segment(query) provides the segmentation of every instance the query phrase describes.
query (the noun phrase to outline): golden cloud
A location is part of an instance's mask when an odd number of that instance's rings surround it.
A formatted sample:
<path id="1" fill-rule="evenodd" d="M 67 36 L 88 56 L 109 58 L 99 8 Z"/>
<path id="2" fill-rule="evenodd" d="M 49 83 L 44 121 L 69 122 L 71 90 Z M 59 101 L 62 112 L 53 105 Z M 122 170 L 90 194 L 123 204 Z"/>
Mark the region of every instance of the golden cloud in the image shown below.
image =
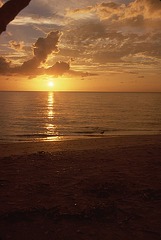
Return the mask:
<path id="1" fill-rule="evenodd" d="M 23 41 L 18 42 L 18 43 L 15 41 L 9 41 L 11 48 L 12 49 L 14 49 L 16 51 L 21 51 L 23 49 L 24 43 Z"/>
<path id="2" fill-rule="evenodd" d="M 99 16 L 100 20 L 109 20 L 112 24 L 116 23 L 121 24 L 125 24 L 133 26 L 137 26 L 136 25 L 140 26 L 140 23 L 145 21 L 148 19 L 154 20 L 159 18 L 161 22 L 161 1 L 159 0 L 134 0 L 136 1 L 131 2 L 127 5 L 123 4 L 117 4 L 114 2 L 102 2 L 101 4 L 97 4 L 93 7 L 90 6 L 85 8 L 78 8 L 74 10 L 70 10 L 70 9 L 67 10 L 67 14 L 72 16 L 73 14 L 86 13 L 92 12 Z M 81 19 L 81 14 L 80 17 Z"/>
<path id="3" fill-rule="evenodd" d="M 3 4 L 1 0 L 0 0 L 0 8 Z"/>
<path id="4" fill-rule="evenodd" d="M 123 4 L 119 5 L 116 4 L 111 2 L 109 3 L 103 3 L 97 6 L 97 12 L 101 19 L 105 19 L 112 18 L 114 22 L 115 21 L 120 21 L 128 19 L 137 18 L 138 16 L 142 16 L 144 19 L 155 18 L 160 18 L 161 20 L 161 1 L 159 0 L 135 0 L 127 5 Z"/>

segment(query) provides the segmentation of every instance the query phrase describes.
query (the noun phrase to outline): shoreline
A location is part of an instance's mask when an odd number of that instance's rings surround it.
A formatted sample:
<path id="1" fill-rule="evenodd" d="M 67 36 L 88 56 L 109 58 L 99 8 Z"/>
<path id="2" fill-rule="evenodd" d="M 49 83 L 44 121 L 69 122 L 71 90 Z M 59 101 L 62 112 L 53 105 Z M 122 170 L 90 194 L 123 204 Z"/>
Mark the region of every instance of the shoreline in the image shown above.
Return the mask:
<path id="1" fill-rule="evenodd" d="M 161 234 L 160 224 L 161 218 L 161 189 L 160 185 L 161 179 L 161 135 L 145 136 L 126 136 L 102 138 L 52 142 L 0 144 L 0 227 L 1 231 L 0 236 L 1 239 L 24 240 L 42 240 L 53 239 L 64 240 L 68 239 L 73 240 L 107 240 L 117 240 L 121 239 L 128 240 L 161 240 Z"/>
<path id="2" fill-rule="evenodd" d="M 23 142 L 16 142 L 0 143 L 0 157 L 6 157 L 12 155 L 19 155 L 35 153 L 41 151 L 47 151 L 52 152 L 57 151 L 78 150 L 82 149 L 82 150 L 90 148 L 90 149 L 99 148 L 113 147 L 117 147 L 117 145 L 122 146 L 124 145 L 128 147 L 132 145 L 137 146 L 138 144 L 142 145 L 147 144 L 161 144 L 161 134 L 156 134 L 154 135 L 111 135 L 104 137 L 79 138 L 77 139 L 68 139 L 57 141 L 45 141 Z"/>

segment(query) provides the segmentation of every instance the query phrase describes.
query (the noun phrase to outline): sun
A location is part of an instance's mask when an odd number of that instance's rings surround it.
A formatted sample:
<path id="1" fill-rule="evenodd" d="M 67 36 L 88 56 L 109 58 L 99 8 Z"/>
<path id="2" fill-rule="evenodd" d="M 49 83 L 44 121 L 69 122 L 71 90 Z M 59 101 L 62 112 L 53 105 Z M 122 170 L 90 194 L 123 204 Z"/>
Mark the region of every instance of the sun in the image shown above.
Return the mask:
<path id="1" fill-rule="evenodd" d="M 51 87 L 55 86 L 54 85 L 54 83 L 50 81 L 49 83 L 48 81 L 48 86 Z"/>

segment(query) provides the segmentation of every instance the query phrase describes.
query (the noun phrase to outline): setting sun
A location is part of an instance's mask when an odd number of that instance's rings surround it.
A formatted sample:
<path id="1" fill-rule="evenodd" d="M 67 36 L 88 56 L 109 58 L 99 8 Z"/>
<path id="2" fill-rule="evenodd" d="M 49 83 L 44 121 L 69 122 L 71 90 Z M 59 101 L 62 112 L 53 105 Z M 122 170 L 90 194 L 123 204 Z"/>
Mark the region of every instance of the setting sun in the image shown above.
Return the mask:
<path id="1" fill-rule="evenodd" d="M 51 87 L 55 86 L 54 85 L 54 83 L 52 82 L 48 82 L 48 86 Z"/>
<path id="2" fill-rule="evenodd" d="M 0 0 L 0 194 L 0 240 L 9 239 L 15 240 L 36 239 L 44 240 L 53 239 L 63 240 L 68 239 L 135 240 L 161 240 L 161 203 L 161 127 L 161 0 L 9 0 Z"/>
<path id="3" fill-rule="evenodd" d="M 140 1 L 136 0 L 96 0 L 70 1 L 41 0 L 41 5 L 39 0 L 0 0 L 0 91 L 63 91 L 126 92 L 161 92 L 161 51 L 159 51 L 161 43 L 160 31 L 161 19 L 161 0 L 144 0 Z M 7 9 L 12 8 L 12 2 L 21 2 L 22 8 L 27 7 L 13 20 L 13 16 L 18 13 L 18 9 L 10 13 Z M 55 11 L 59 17 L 56 18 Z M 30 3 L 29 7 L 26 3 Z"/>

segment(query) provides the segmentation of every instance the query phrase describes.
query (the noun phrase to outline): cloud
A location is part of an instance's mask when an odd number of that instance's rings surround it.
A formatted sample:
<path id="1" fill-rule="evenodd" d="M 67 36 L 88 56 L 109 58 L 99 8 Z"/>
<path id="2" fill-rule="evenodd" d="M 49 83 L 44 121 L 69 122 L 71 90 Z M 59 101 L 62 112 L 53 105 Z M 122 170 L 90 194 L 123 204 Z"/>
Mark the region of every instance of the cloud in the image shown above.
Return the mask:
<path id="1" fill-rule="evenodd" d="M 64 75 L 74 77 L 88 77 L 108 71 L 115 71 L 121 67 L 124 71 L 134 72 L 135 67 L 148 69 L 151 66 L 159 68 L 161 60 L 161 36 L 160 32 L 161 18 L 160 10 L 161 1 L 157 0 L 126 0 L 108 1 L 82 0 L 80 3 L 69 0 L 70 2 L 67 16 L 62 15 L 66 21 L 66 24 L 61 31 L 53 31 L 44 37 L 38 38 L 38 36 L 42 36 L 52 28 L 56 28 L 51 23 L 56 15 L 54 12 L 53 18 L 49 16 L 46 20 L 46 25 L 42 25 L 40 29 L 37 24 L 43 20 L 40 16 L 41 12 L 38 11 L 38 16 L 35 11 L 33 16 L 32 14 L 17 19 L 17 23 L 23 24 L 23 19 L 26 24 L 29 18 L 35 22 L 38 31 L 27 25 L 21 25 L 11 24 L 11 30 L 16 28 L 16 33 L 19 37 L 18 41 L 12 42 L 12 48 L 21 41 L 23 41 L 22 35 L 26 42 L 31 42 L 28 37 L 31 36 L 38 40 L 32 45 L 32 57 L 30 52 L 27 61 L 22 60 L 16 63 L 22 63 L 18 67 L 14 67 L 10 73 L 23 74 L 27 76 L 31 76 L 45 74 L 50 74 L 56 76 Z M 50 3 L 46 0 L 39 0 L 49 5 L 52 2 L 54 10 L 54 0 L 51 0 Z M 72 68 L 68 61 L 73 57 Z M 69 3 L 65 1 L 61 1 L 63 6 Z M 49 10 L 47 6 L 45 15 L 48 15 Z M 28 7 L 24 12 L 28 13 L 30 9 Z M 13 40 L 16 40 L 13 30 Z M 25 52 L 25 46 L 23 49 L 23 57 Z M 13 60 L 10 54 L 8 59 Z M 61 36 L 61 45 L 59 43 Z M 20 32 L 24 31 L 21 36 Z M 34 2 L 38 4 L 37 0 Z M 15 53 L 16 57 L 19 56 Z M 63 36 L 61 32 L 63 30 Z"/>
<path id="2" fill-rule="evenodd" d="M 78 17 L 82 18 L 82 15 L 79 13 L 86 13 L 87 15 L 91 13 L 91 12 L 95 13 L 95 15 L 99 16 L 100 20 L 102 21 L 106 20 L 106 23 L 111 24 L 112 27 L 116 26 L 123 27 L 121 26 L 142 27 L 153 27 L 155 22 L 157 23 L 155 25 L 159 24 L 158 23 L 159 18 L 161 22 L 161 1 L 159 0 L 137 0 L 130 2 L 126 5 L 127 4 L 120 4 L 110 1 L 112 2 L 103 2 L 99 4 L 99 3 L 94 6 L 90 6 L 85 8 L 78 8 L 74 10 L 67 9 L 67 15 L 71 16 L 72 18 L 72 15 L 77 15 L 78 13 Z M 151 22 L 151 24 L 149 24 L 149 19 Z"/>
<path id="3" fill-rule="evenodd" d="M 133 74 L 138 74 L 138 72 L 136 71 L 130 71 L 126 73 Z"/>
<path id="4" fill-rule="evenodd" d="M 112 63 L 116 63 L 120 62 L 121 63 L 135 63 L 153 64 L 157 64 L 160 62 L 161 58 L 161 52 L 160 48 L 161 40 L 155 41 L 151 41 L 151 39 L 143 41 L 139 41 L 139 36 L 137 36 L 133 39 L 129 36 L 130 38 L 123 43 L 122 45 L 120 41 L 116 42 L 116 44 L 112 44 L 112 46 L 106 46 L 106 48 L 100 50 L 95 52 L 93 56 L 93 61 L 99 63 L 103 64 Z"/>
<path id="5" fill-rule="evenodd" d="M 52 31 L 45 37 L 47 38 L 39 38 L 33 46 L 33 58 L 30 59 L 24 62 L 21 66 L 11 67 L 9 62 L 4 58 L 0 56 L 0 72 L 2 75 L 11 74 L 19 74 L 23 75 L 30 76 L 30 78 L 34 77 L 34 76 L 46 74 L 51 75 L 58 76 L 62 75 L 70 69 L 70 64 L 66 62 L 63 61 L 57 62 L 52 66 L 47 68 L 41 67 L 41 63 L 45 63 L 49 55 L 54 53 L 54 54 L 58 53 L 59 50 L 58 46 L 59 40 L 62 34 L 60 31 Z M 18 50 L 22 47 L 22 43 L 18 43 L 13 41 L 10 41 L 10 43 L 11 47 L 17 50 Z"/>
<path id="6" fill-rule="evenodd" d="M 5 76 L 5 74 L 10 72 L 10 62 L 6 62 L 8 61 L 3 57 L 0 57 L 0 74 L 4 74 Z"/>
<path id="7" fill-rule="evenodd" d="M 46 73 L 50 75 L 54 75 L 58 76 L 62 75 L 66 72 L 69 71 L 70 67 L 69 63 L 63 62 L 56 62 L 53 66 L 48 68 L 47 70 L 46 68 Z"/>
<path id="8" fill-rule="evenodd" d="M 29 60 L 24 62 L 20 67 L 15 67 L 15 72 L 20 73 L 26 75 L 37 75 L 37 69 L 39 66 L 40 65 L 40 61 L 35 57 L 33 57 L 33 58 Z"/>
<path id="9" fill-rule="evenodd" d="M 128 64 L 137 64 L 141 63 L 140 68 L 153 62 L 153 66 L 159 64 L 161 60 L 161 49 L 160 51 L 161 40 L 160 29 L 156 30 L 155 28 L 151 31 L 150 27 L 154 26 L 159 28 L 158 21 L 161 23 L 161 16 L 156 18 L 161 6 L 161 1 L 157 0 L 152 1 L 148 0 L 136 0 L 132 2 L 128 1 L 127 4 L 117 4 L 113 2 L 103 2 L 94 6 L 93 8 L 90 7 L 77 9 L 71 11 L 71 16 L 80 12 L 84 12 L 89 13 L 95 9 L 96 17 L 92 19 L 86 19 L 82 18 L 75 20 L 69 25 L 68 30 L 63 34 L 62 43 L 60 50 L 59 55 L 71 57 L 75 59 L 75 66 L 83 65 L 84 67 L 93 66 L 93 70 L 100 63 L 99 70 L 101 65 L 105 70 L 110 63 L 116 68 L 120 64 L 128 69 Z M 96 18 L 99 14 L 100 19 Z M 152 15 L 148 12 L 154 13 Z"/>
<path id="10" fill-rule="evenodd" d="M 98 74 L 97 73 L 85 72 L 81 71 L 69 70 L 67 73 L 68 76 L 73 77 L 80 77 L 84 78 L 85 77 L 89 77 L 98 76 Z"/>
<path id="11" fill-rule="evenodd" d="M 61 32 L 59 31 L 53 31 L 49 33 L 46 38 L 39 38 L 33 46 L 33 54 L 34 54 L 33 58 L 26 61 L 19 67 L 16 68 L 16 71 L 26 75 L 38 74 L 40 71 L 40 69 L 36 69 L 40 66 L 40 64 L 45 62 L 46 61 L 48 56 L 53 53 L 57 53 L 59 51 L 58 46 L 59 40 L 61 36 Z"/>
<path id="12" fill-rule="evenodd" d="M 51 17 L 46 17 L 34 15 L 29 16 L 29 15 L 25 16 L 19 16 L 13 21 L 12 21 L 10 25 L 13 26 L 30 26 L 31 29 L 31 25 L 35 25 L 42 28 L 48 28 L 50 25 L 50 29 L 59 29 L 64 25 L 63 21 L 58 20 L 55 16 Z"/>
<path id="13" fill-rule="evenodd" d="M 95 9 L 91 6 L 87 6 L 89 7 L 81 8 L 77 8 L 73 10 L 72 10 L 68 8 L 66 10 L 67 15 L 79 13 L 87 13 L 92 11 Z"/>
<path id="14" fill-rule="evenodd" d="M 104 2 L 99 6 L 104 7 L 106 7 L 112 9 L 118 9 L 119 7 L 119 5 L 113 2 L 109 2 L 105 3 Z"/>
<path id="15" fill-rule="evenodd" d="M 53 66 L 47 68 L 41 67 L 39 67 L 39 63 L 36 58 L 34 58 L 30 60 L 25 62 L 21 67 L 14 67 L 16 68 L 12 69 L 12 73 L 22 74 L 30 77 L 31 78 L 41 75 L 48 74 L 46 75 L 51 75 L 55 77 L 61 76 L 65 73 L 69 71 L 70 67 L 69 63 L 61 61 L 60 62 L 56 62 Z"/>
<path id="16" fill-rule="evenodd" d="M 120 50 L 116 50 L 115 48 L 115 51 L 112 51 L 108 50 L 99 52 L 99 51 L 94 54 L 93 57 L 93 61 L 99 63 L 103 64 L 110 63 L 114 63 L 123 62 L 122 57 L 126 56 L 127 52 L 122 51 Z"/>
<path id="17" fill-rule="evenodd" d="M 53 14 L 53 10 L 49 4 L 49 1 L 41 0 L 32 0 L 28 8 L 25 8 L 23 12 L 23 17 L 24 15 L 27 16 L 37 16 L 37 18 L 39 17 L 43 17 L 47 18 Z"/>
<path id="18" fill-rule="evenodd" d="M 29 4 L 31 0 L 10 0 L 3 4 L 1 8 L 0 9 L 0 34 L 4 31 L 6 30 L 6 26 L 17 16 L 19 12 L 23 9 Z"/>
<path id="19" fill-rule="evenodd" d="M 80 48 L 87 46 L 89 47 L 89 44 L 95 44 L 95 41 L 99 39 L 105 38 L 107 35 L 106 28 L 104 24 L 102 22 L 94 20 L 86 20 L 88 21 L 79 22 L 79 21 L 74 24 L 76 25 L 72 25 L 71 29 L 67 29 L 69 30 L 63 34 L 63 36 L 62 43 L 66 46 L 66 50 L 68 47 L 68 51 L 79 50 L 79 51 L 82 55 L 82 49 Z M 76 46 L 76 49 L 73 48 Z"/>
<path id="20" fill-rule="evenodd" d="M 135 13 L 136 11 L 136 15 L 138 13 L 143 15 L 148 18 L 153 16 L 154 17 L 159 17 L 157 16 L 161 17 L 160 12 L 161 14 L 161 1 L 159 0 L 137 0 L 135 1 L 130 4 L 129 5 L 130 10 L 131 8 L 131 12 Z"/>
<path id="21" fill-rule="evenodd" d="M 34 48 L 34 56 L 41 62 L 45 62 L 47 58 L 47 56 L 53 52 L 57 53 L 59 50 L 58 51 L 58 46 L 59 40 L 61 36 L 61 32 L 59 31 L 53 31 L 48 34 L 46 38 L 39 38 L 33 46 Z"/>
<path id="22" fill-rule="evenodd" d="M 94 76 L 98 76 L 98 74 L 94 73 L 85 72 L 81 73 L 81 76 L 84 77 Z"/>
<path id="23" fill-rule="evenodd" d="M 131 25 L 135 23 L 135 27 L 136 25 L 139 26 L 141 22 L 142 23 L 146 22 L 147 19 L 151 19 L 153 21 L 158 18 L 161 20 L 161 1 L 159 0 L 136 0 L 132 2 L 131 1 L 128 5 L 122 4 L 118 5 L 114 3 L 110 2 L 111 3 L 103 3 L 97 6 L 96 9 L 97 9 L 97 13 L 101 18 L 102 19 L 108 19 L 113 23 L 118 23 L 126 25 Z"/>
<path id="24" fill-rule="evenodd" d="M 11 48 L 15 50 L 16 51 L 21 51 L 23 49 L 24 43 L 25 42 L 21 41 L 17 43 L 18 42 L 11 40 L 13 41 L 9 41 Z"/>

